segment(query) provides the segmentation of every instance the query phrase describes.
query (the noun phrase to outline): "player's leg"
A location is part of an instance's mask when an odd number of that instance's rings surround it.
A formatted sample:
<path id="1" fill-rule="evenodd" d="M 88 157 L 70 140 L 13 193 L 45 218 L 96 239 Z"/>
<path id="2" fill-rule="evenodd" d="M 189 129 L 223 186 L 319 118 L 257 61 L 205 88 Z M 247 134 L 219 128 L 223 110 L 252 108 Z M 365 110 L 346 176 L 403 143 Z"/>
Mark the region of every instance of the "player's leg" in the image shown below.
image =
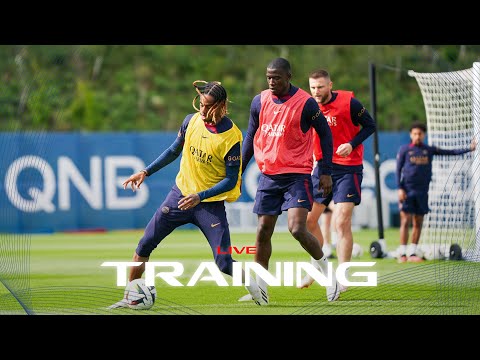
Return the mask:
<path id="1" fill-rule="evenodd" d="M 324 256 L 323 252 L 321 248 L 319 240 L 311 233 L 307 230 L 306 221 L 308 214 L 308 210 L 302 207 L 297 207 L 288 209 L 288 228 L 293 237 L 297 240 L 300 244 L 313 258 L 318 259 Z"/>
<path id="2" fill-rule="evenodd" d="M 253 210 L 258 216 L 258 220 L 255 244 L 256 250 L 254 260 L 268 270 L 269 262 L 272 252 L 271 240 L 278 217 L 282 212 L 281 207 L 283 200 L 283 191 L 282 184 L 262 174 L 259 179 Z M 268 292 L 267 285 L 263 279 L 257 274 L 256 281 L 263 295 L 264 293 L 268 299 Z M 249 294 L 240 298 L 239 301 L 251 300 Z"/>
<path id="3" fill-rule="evenodd" d="M 213 202 L 202 202 L 195 207 L 194 210 L 192 223 L 196 225 L 199 228 L 206 238 L 212 250 L 215 262 L 219 269 L 221 271 L 225 274 L 232 276 L 232 257 L 229 251 L 231 244 L 231 240 L 228 221 L 227 220 L 225 208 L 223 201 L 217 201 Z"/>
<path id="4" fill-rule="evenodd" d="M 145 228 L 144 234 L 140 240 L 134 253 L 132 260 L 136 262 L 143 262 L 139 267 L 130 267 L 129 274 L 129 281 L 141 278 L 145 270 L 145 263 L 149 261 L 150 255 L 162 240 L 171 233 L 174 229 L 191 221 L 192 210 L 183 211 L 178 208 L 178 202 L 182 196 L 178 189 L 175 186 L 169 193 L 162 204 L 157 210 Z M 128 307 L 125 293 L 123 299 L 108 308 Z"/>
<path id="5" fill-rule="evenodd" d="M 231 244 L 231 239 L 229 227 L 226 214 L 225 206 L 223 201 L 216 201 L 214 202 L 205 202 L 201 203 L 195 207 L 192 223 L 199 227 L 209 243 L 217 266 L 222 273 L 232 276 L 233 266 L 234 261 L 229 251 Z M 261 292 L 255 280 L 250 277 L 248 286 L 245 286 L 254 301 L 259 305 L 268 305 L 268 295 Z M 245 285 L 245 275 L 243 272 L 242 277 L 242 281 Z"/>
<path id="6" fill-rule="evenodd" d="M 278 218 L 278 215 L 264 215 L 258 215 L 258 220 L 256 238 L 256 252 L 254 258 L 257 263 L 261 264 L 264 268 L 268 270 L 269 264 L 269 260 L 271 256 L 272 252 L 272 247 L 271 240 L 275 227 L 276 222 Z"/>
<path id="7" fill-rule="evenodd" d="M 419 242 L 423 223 L 424 215 L 413 214 L 413 219 L 412 234 L 411 243 L 416 246 L 420 243 Z"/>
<path id="8" fill-rule="evenodd" d="M 189 210 L 180 210 L 178 207 L 178 202 L 183 196 L 178 188 L 174 186 L 147 225 L 143 236 L 140 240 L 133 256 L 133 261 L 148 261 L 150 255 L 163 239 L 169 235 L 176 228 L 185 224 L 192 222 L 194 208 Z M 131 268 L 129 276 L 129 281 L 140 278 L 144 272 L 145 265 Z"/>
<path id="9" fill-rule="evenodd" d="M 409 229 L 412 218 L 412 215 L 401 209 L 400 214 L 400 245 L 398 251 L 398 262 L 403 263 L 407 261 L 407 247 L 409 235 Z"/>
<path id="10" fill-rule="evenodd" d="M 285 200 L 282 206 L 283 211 L 288 210 L 288 228 L 291 234 L 310 255 L 312 264 L 320 271 L 328 277 L 328 260 L 323 252 L 319 241 L 312 233 L 308 231 L 307 224 L 307 217 L 312 208 L 313 196 L 312 197 L 313 189 L 312 181 L 310 175 L 299 175 L 290 180 L 284 196 Z M 327 301 L 334 301 L 338 299 L 340 293 L 338 284 L 335 274 L 332 274 L 332 285 L 326 287 L 327 297 Z M 303 280 L 299 287 L 303 285 Z"/>
<path id="11" fill-rule="evenodd" d="M 307 218 L 307 227 L 308 231 L 314 235 L 319 241 L 320 246 L 324 246 L 324 237 L 321 230 L 319 222 L 321 215 L 323 214 L 326 207 L 323 203 L 313 202 L 312 210 L 308 213 Z"/>
<path id="12" fill-rule="evenodd" d="M 256 238 L 255 242 L 256 250 L 254 257 L 255 262 L 261 264 L 264 268 L 268 270 L 269 262 L 272 252 L 271 238 L 274 230 L 278 215 L 258 215 L 258 220 Z M 247 288 L 249 294 L 240 298 L 239 301 L 255 300 L 258 305 L 267 305 L 269 300 L 268 290 L 268 286 L 264 280 L 258 275 L 256 277 L 256 283 L 262 296 L 263 302 L 256 299 L 252 290 Z"/>
<path id="13" fill-rule="evenodd" d="M 253 212 L 258 215 L 258 220 L 256 236 L 256 248 L 255 261 L 261 264 L 264 268 L 268 270 L 269 260 L 271 256 L 272 250 L 271 240 L 278 217 L 282 212 L 281 206 L 283 201 L 283 185 L 281 181 L 272 180 L 272 179 L 262 174 L 260 176 L 254 205 Z"/>
<path id="14" fill-rule="evenodd" d="M 336 249 L 336 247 L 338 240 L 338 236 L 336 230 L 336 223 L 335 225 L 336 214 L 334 210 L 334 204 L 333 199 L 329 204 L 327 208 L 331 210 L 330 215 L 331 213 L 330 220 L 330 227 L 329 225 L 330 231 L 330 237 L 331 241 L 330 242 L 333 249 Z"/>
<path id="15" fill-rule="evenodd" d="M 353 245 L 352 218 L 354 208 L 361 203 L 361 185 L 363 178 L 362 172 L 353 172 L 355 173 L 334 174 L 332 177 L 335 185 L 333 189 L 333 200 L 335 204 L 335 225 L 337 236 L 337 242 L 336 251 L 339 264 L 351 261 Z M 346 286 L 340 285 L 341 293 L 347 290 Z"/>
<path id="16" fill-rule="evenodd" d="M 311 177 L 312 183 L 313 200 L 314 200 L 312 207 L 307 217 L 307 227 L 308 231 L 314 235 L 319 241 L 320 245 L 322 249 L 325 244 L 324 236 L 330 236 L 323 232 L 320 226 L 320 219 L 325 213 L 327 209 L 327 205 L 331 198 L 331 194 L 327 199 L 323 195 L 323 190 L 319 190 L 319 185 L 320 181 L 318 173 L 319 167 L 316 166 Z"/>
<path id="17" fill-rule="evenodd" d="M 307 252 L 310 256 L 312 265 L 318 270 L 322 272 L 327 277 L 329 278 L 328 259 L 324 254 L 317 238 L 307 230 L 306 224 L 307 210 L 303 208 L 290 208 L 288 211 L 288 227 L 291 234 Z M 340 289 L 334 273 L 332 275 L 332 286 L 326 286 L 327 301 L 334 301 L 338 299 L 340 293 Z M 314 283 L 313 279 L 308 275 L 306 275 L 298 286 L 300 288 L 305 288 Z"/>
<path id="18" fill-rule="evenodd" d="M 337 251 L 337 255 L 339 264 L 350 261 L 351 259 L 353 244 L 353 236 L 351 228 L 351 223 L 352 219 L 353 211 L 355 204 L 352 202 L 341 202 L 335 204 L 337 213 L 336 216 L 336 228 L 338 236 Z"/>
<path id="19" fill-rule="evenodd" d="M 310 233 L 319 241 L 320 246 L 323 252 L 323 246 L 324 241 L 322 232 L 319 224 L 319 220 L 322 214 L 326 207 L 324 204 L 315 201 L 313 204 L 312 209 L 307 216 L 307 228 Z M 314 283 L 314 280 L 308 273 L 302 280 L 300 285 L 297 287 L 302 288 L 307 288 Z M 329 255 L 324 253 L 327 257 Z M 313 257 L 311 260 L 314 261 Z"/>
<path id="20" fill-rule="evenodd" d="M 254 260 L 268 270 L 269 262 L 272 252 L 272 246 L 271 241 L 278 215 L 262 215 L 258 214 L 258 221 L 255 245 L 256 247 L 256 251 L 254 256 Z M 269 300 L 268 291 L 268 286 L 261 276 L 257 275 L 256 277 L 256 281 L 262 295 L 265 304 L 259 303 L 256 301 L 259 305 L 267 305 Z"/>
<path id="21" fill-rule="evenodd" d="M 360 172 L 337 175 L 332 176 L 335 185 L 333 191 L 333 199 L 335 203 L 335 224 L 338 237 L 337 250 L 337 255 L 339 264 L 350 261 L 351 259 L 353 244 L 353 236 L 351 226 L 352 218 L 354 207 L 361 203 L 361 185 L 363 178 L 362 172 Z"/>
<path id="22" fill-rule="evenodd" d="M 326 200 L 323 196 L 323 192 L 318 191 L 319 183 L 319 178 L 315 171 L 312 175 L 312 187 L 313 197 L 314 201 L 311 209 L 308 213 L 306 223 L 307 229 L 318 241 L 321 249 L 323 246 L 324 241 L 322 232 L 320 228 L 319 221 L 321 216 L 324 212 L 326 208 L 325 201 Z M 298 286 L 300 288 L 307 288 L 314 283 L 314 279 L 309 275 L 307 273 Z M 293 211 L 295 210 L 289 211 L 289 229 L 295 225 L 290 223 L 294 218 Z M 315 258 L 311 257 L 312 264 L 315 260 Z M 293 237 L 297 236 L 292 233 Z M 319 169 L 316 166 L 315 169 Z M 308 197 L 308 193 L 307 195 L 304 197 Z"/>
<path id="23" fill-rule="evenodd" d="M 412 217 L 412 235 L 410 249 L 410 255 L 408 258 L 408 262 L 412 262 L 416 263 L 423 262 L 423 258 L 416 255 L 416 250 L 419 242 L 423 224 L 424 215 L 428 213 L 429 210 L 428 205 L 428 193 L 421 193 L 414 196 L 416 208 Z"/>
<path id="24" fill-rule="evenodd" d="M 399 204 L 400 210 L 400 245 L 398 251 L 398 263 L 404 263 L 408 260 L 407 253 L 407 248 L 409 236 L 409 230 L 412 223 L 412 217 L 418 210 L 418 206 L 417 195 L 413 192 L 407 189 L 406 194 L 406 199 Z"/>
<path id="25" fill-rule="evenodd" d="M 321 224 L 320 226 L 321 230 L 324 240 L 322 247 L 324 254 L 329 258 L 336 258 L 333 254 L 333 250 L 331 242 L 331 236 L 332 212 L 327 206 L 320 219 Z"/>
<path id="26" fill-rule="evenodd" d="M 416 251 L 419 241 L 421 233 L 423 222 L 423 220 L 424 216 L 422 215 L 414 214 L 412 217 L 413 221 L 412 230 L 412 235 L 410 249 L 410 253 L 408 258 L 408 262 L 412 262 L 416 263 L 423 262 L 423 260 L 421 257 L 417 256 Z"/>

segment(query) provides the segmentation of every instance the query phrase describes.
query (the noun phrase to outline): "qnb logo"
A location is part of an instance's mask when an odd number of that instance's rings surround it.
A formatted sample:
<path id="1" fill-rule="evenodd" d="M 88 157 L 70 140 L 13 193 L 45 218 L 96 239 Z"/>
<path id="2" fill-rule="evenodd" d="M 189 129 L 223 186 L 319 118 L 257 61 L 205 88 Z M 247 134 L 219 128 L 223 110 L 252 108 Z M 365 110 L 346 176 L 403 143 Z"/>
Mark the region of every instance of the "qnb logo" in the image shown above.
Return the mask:
<path id="1" fill-rule="evenodd" d="M 104 208 L 117 210 L 141 208 L 148 201 L 149 191 L 146 184 L 132 196 L 124 197 L 116 190 L 123 189 L 122 183 L 128 178 L 117 174 L 118 170 L 124 168 L 134 172 L 146 167 L 141 159 L 131 156 L 108 156 L 103 159 L 98 156 L 94 156 L 89 159 L 89 180 L 85 178 L 82 173 L 70 158 L 65 156 L 58 157 L 56 166 L 57 174 L 55 174 L 53 166 L 43 158 L 31 154 L 17 159 L 7 168 L 5 178 L 5 192 L 11 204 L 21 211 L 33 213 L 43 211 L 47 213 L 53 213 L 58 210 L 69 211 L 72 207 L 72 187 L 76 189 L 92 209 L 99 210 Z M 22 183 L 23 173 L 27 171 L 27 177 L 32 171 L 39 174 L 42 178 L 34 183 Z M 56 197 L 58 205 L 53 203 Z"/>
<path id="2" fill-rule="evenodd" d="M 208 154 L 204 151 L 196 148 L 194 146 L 190 146 L 189 151 L 190 149 L 190 152 L 193 156 L 195 161 L 203 163 L 210 163 L 212 162 L 213 156 Z"/>
<path id="3" fill-rule="evenodd" d="M 285 125 L 273 124 L 263 124 L 261 127 L 261 131 L 263 132 L 265 136 L 269 136 L 278 137 L 282 136 L 285 132 Z"/>

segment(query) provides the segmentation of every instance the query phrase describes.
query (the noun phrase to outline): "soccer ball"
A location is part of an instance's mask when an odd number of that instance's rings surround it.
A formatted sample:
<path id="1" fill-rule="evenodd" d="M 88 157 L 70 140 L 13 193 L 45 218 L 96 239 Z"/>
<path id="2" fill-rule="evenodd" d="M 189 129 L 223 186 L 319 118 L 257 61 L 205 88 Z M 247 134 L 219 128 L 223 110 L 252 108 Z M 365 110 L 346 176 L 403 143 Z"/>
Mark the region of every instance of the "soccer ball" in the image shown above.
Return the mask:
<path id="1" fill-rule="evenodd" d="M 139 278 L 129 282 L 125 290 L 125 298 L 130 309 L 145 310 L 150 309 L 154 305 L 156 297 L 157 292 L 155 286 L 146 286 L 144 278 Z"/>
<path id="2" fill-rule="evenodd" d="M 363 248 L 357 243 L 353 243 L 352 250 L 352 258 L 358 258 L 362 256 L 363 254 Z"/>

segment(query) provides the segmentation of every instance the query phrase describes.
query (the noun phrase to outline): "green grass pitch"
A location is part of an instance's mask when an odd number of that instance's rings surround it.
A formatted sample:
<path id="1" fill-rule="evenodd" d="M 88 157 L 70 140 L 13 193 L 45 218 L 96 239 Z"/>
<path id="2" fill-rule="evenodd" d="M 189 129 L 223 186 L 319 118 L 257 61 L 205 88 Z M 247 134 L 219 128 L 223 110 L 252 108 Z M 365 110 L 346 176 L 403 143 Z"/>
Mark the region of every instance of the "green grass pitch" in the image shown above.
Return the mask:
<path id="1" fill-rule="evenodd" d="M 378 287 L 352 287 L 340 296 L 338 301 L 331 303 L 326 301 L 325 288 L 316 283 L 308 289 L 298 289 L 294 286 L 269 287 L 270 305 L 262 308 L 251 302 L 237 302 L 238 298 L 246 294 L 244 287 L 231 286 L 231 277 L 225 276 L 230 286 L 222 287 L 211 281 L 201 281 L 192 287 L 175 287 L 167 285 L 160 279 L 156 279 L 157 299 L 151 310 L 116 309 L 107 311 L 108 306 L 122 298 L 124 288 L 116 286 L 116 268 L 99 266 L 106 261 L 129 261 L 143 231 L 112 232 L 93 234 L 71 234 L 33 235 L 23 236 L 14 248 L 3 248 L 1 256 L 15 255 L 16 259 L 3 267 L 0 289 L 0 314 L 24 314 L 28 311 L 33 314 L 85 314 L 146 315 L 351 315 L 437 315 L 459 315 L 480 314 L 480 264 L 463 261 L 429 261 L 419 264 L 398 264 L 395 259 L 371 259 L 368 250 L 370 243 L 378 238 L 376 230 L 360 230 L 354 232 L 354 240 L 364 248 L 364 256 L 351 261 L 376 261 L 374 268 L 357 268 L 356 271 L 376 271 L 378 275 Z M 213 261 L 210 247 L 200 230 L 177 230 L 168 236 L 152 254 L 150 261 L 178 261 L 183 263 L 186 271 L 177 279 L 185 285 L 201 261 Z M 274 233 L 272 241 L 273 253 L 270 262 L 270 272 L 274 271 L 274 263 L 278 261 L 309 261 L 309 256 L 289 233 Z M 255 245 L 255 233 L 233 233 L 232 244 L 238 248 Z M 386 229 L 385 234 L 388 250 L 394 250 L 398 244 L 398 229 Z M 253 261 L 253 255 L 240 254 L 233 257 L 238 261 Z"/>

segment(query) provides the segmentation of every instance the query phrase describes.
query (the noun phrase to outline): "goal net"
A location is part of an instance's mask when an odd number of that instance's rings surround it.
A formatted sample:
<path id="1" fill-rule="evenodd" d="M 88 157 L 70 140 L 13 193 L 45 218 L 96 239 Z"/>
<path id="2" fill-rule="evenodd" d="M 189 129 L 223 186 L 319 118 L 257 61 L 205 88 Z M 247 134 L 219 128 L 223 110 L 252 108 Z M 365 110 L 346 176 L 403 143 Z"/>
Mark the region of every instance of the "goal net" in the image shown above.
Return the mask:
<path id="1" fill-rule="evenodd" d="M 432 179 L 429 190 L 429 204 L 430 212 L 425 216 L 419 248 L 434 259 L 460 256 L 464 260 L 480 261 L 479 216 L 480 201 L 479 197 L 480 185 L 480 172 L 477 153 L 479 149 L 475 151 L 455 156 L 435 155 L 432 162 Z M 407 73 L 416 79 L 422 95 L 426 113 L 428 144 L 447 149 L 469 148 L 473 138 L 478 139 L 480 115 L 480 63 L 476 61 L 471 68 L 459 71 L 432 73 L 419 73 L 411 70 Z"/>

